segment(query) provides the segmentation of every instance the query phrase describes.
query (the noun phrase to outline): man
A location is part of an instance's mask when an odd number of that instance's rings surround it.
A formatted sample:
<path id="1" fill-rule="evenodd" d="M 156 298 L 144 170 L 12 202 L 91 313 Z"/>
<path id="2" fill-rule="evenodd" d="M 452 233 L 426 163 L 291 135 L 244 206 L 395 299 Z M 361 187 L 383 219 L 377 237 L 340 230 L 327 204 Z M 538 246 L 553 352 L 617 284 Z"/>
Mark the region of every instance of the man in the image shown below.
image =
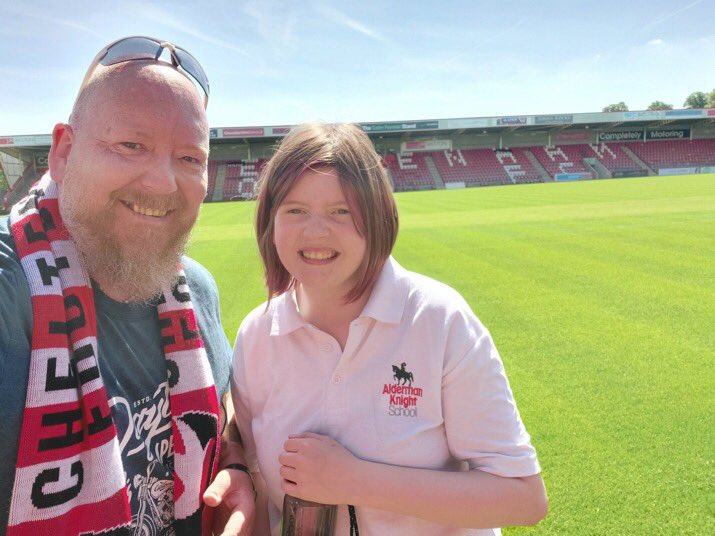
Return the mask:
<path id="1" fill-rule="evenodd" d="M 219 436 L 226 422 L 226 401 L 231 351 L 220 324 L 217 287 L 207 270 L 182 254 L 206 193 L 209 140 L 205 110 L 209 84 L 198 62 L 183 49 L 151 38 L 129 37 L 106 46 L 90 66 L 68 122 L 55 125 L 47 173 L 26 199 L 14 206 L 9 218 L 0 219 L 0 508 L 0 534 L 210 534 L 213 508 L 203 508 L 203 499 L 217 510 L 215 533 L 247 534 L 252 525 L 254 493 L 250 479 L 240 462 L 217 474 Z M 223 467 L 241 459 L 233 443 L 221 452 Z"/>

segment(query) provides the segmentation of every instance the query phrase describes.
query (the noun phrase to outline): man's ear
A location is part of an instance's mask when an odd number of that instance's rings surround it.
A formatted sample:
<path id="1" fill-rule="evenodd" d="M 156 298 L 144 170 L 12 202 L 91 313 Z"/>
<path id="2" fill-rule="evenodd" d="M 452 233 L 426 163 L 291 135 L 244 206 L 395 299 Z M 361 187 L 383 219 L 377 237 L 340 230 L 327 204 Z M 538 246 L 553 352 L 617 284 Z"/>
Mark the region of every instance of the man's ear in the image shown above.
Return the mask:
<path id="1" fill-rule="evenodd" d="M 70 153 L 73 145 L 74 135 L 72 128 L 69 124 L 59 123 L 54 126 L 52 137 L 52 143 L 48 158 L 50 173 L 53 180 L 59 184 L 62 184 L 64 177 Z"/>

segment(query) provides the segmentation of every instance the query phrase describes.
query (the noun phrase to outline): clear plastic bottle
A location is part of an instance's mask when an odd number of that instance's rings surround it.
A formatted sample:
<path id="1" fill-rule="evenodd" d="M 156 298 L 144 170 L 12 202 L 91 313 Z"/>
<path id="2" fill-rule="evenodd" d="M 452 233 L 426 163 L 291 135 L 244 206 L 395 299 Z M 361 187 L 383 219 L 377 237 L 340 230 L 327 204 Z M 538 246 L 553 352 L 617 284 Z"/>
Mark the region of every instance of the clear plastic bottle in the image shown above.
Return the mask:
<path id="1" fill-rule="evenodd" d="M 281 536 L 332 536 L 334 530 L 337 505 L 327 505 L 303 500 L 286 494 L 284 498 L 282 514 Z"/>

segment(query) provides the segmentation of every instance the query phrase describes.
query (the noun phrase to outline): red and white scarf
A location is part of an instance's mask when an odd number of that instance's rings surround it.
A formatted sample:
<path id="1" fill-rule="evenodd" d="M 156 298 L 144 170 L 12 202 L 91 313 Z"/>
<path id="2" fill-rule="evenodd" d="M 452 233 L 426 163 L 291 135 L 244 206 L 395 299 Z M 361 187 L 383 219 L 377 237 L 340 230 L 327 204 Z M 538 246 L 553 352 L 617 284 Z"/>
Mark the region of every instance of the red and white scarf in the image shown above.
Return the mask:
<path id="1" fill-rule="evenodd" d="M 131 534 L 131 515 L 118 439 L 98 365 L 96 315 L 90 278 L 60 217 L 57 185 L 47 173 L 21 202 L 12 207 L 10 220 L 18 254 L 31 290 L 33 319 L 29 376 L 7 532 L 8 536 L 26 535 Z M 162 341 L 167 365 L 174 455 L 174 527 L 177 534 L 210 534 L 210 508 L 202 509 L 202 494 L 217 470 L 219 417 L 217 395 L 210 366 L 198 328 L 183 270 L 179 267 L 178 283 L 164 292 L 158 310 Z"/>

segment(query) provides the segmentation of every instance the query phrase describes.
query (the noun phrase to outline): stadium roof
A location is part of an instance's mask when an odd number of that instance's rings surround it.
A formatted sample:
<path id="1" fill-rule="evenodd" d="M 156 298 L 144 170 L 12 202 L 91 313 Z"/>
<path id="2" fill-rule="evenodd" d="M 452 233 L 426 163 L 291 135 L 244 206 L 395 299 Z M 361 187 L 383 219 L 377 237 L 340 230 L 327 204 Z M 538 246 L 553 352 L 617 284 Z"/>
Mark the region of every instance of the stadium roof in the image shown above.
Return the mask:
<path id="1" fill-rule="evenodd" d="M 482 131 L 495 133 L 519 130 L 549 130 L 586 129 L 609 130 L 617 129 L 674 126 L 681 126 L 715 122 L 715 108 L 709 109 L 689 109 L 595 113 L 502 116 L 467 118 L 436 119 L 359 123 L 365 132 L 383 137 L 410 138 L 412 133 L 417 136 L 436 133 L 457 134 L 467 131 Z M 244 140 L 271 140 L 282 137 L 291 129 L 292 125 L 280 125 L 276 126 L 211 127 L 210 132 L 212 142 Z M 8 147 L 50 147 L 52 134 L 0 136 L 0 149 Z"/>

